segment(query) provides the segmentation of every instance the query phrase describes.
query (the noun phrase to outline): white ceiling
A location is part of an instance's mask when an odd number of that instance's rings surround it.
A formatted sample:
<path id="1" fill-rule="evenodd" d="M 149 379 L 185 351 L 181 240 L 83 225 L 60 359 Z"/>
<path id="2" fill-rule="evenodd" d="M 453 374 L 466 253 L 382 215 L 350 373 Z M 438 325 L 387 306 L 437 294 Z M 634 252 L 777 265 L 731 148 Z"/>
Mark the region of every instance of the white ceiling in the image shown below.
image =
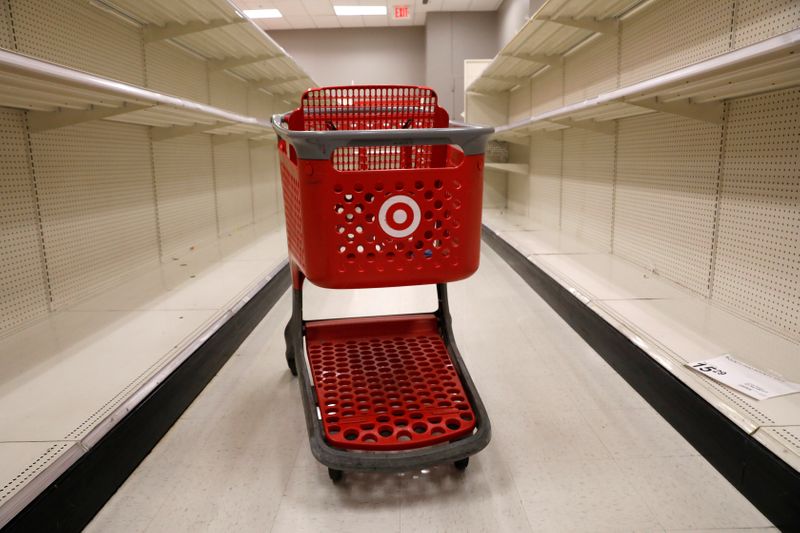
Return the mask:
<path id="1" fill-rule="evenodd" d="M 495 11 L 503 0 L 429 0 L 427 5 L 423 5 L 423 0 L 232 0 L 241 9 L 276 8 L 282 12 L 284 18 L 274 19 L 258 19 L 253 21 L 265 30 L 282 30 L 312 28 L 367 27 L 424 25 L 427 11 Z M 387 16 L 353 16 L 339 17 L 334 14 L 333 5 L 387 5 Z M 393 20 L 394 5 L 407 5 L 412 16 L 406 20 Z"/>

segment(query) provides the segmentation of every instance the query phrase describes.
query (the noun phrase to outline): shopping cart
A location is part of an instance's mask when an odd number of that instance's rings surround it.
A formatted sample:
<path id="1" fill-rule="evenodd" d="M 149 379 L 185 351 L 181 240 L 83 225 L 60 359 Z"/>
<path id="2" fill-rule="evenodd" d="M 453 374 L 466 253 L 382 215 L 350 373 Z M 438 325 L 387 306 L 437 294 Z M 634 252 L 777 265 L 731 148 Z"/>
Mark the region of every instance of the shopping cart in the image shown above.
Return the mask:
<path id="1" fill-rule="evenodd" d="M 285 329 L 287 363 L 293 375 L 298 375 L 312 453 L 327 468 L 334 483 L 348 470 L 404 471 L 452 461 L 459 470 L 467 468 L 469 457 L 484 448 L 490 440 L 490 424 L 483 405 L 456 346 L 451 325 L 446 283 L 466 278 L 478 269 L 484 154 L 491 128 L 452 124 L 431 88 L 406 86 L 348 86 L 311 89 L 304 94 L 299 109 L 272 117 L 278 143 L 293 286 L 293 314 Z M 302 286 L 306 278 L 317 286 L 343 289 L 436 284 L 439 307 L 434 313 L 307 321 L 302 317 Z"/>

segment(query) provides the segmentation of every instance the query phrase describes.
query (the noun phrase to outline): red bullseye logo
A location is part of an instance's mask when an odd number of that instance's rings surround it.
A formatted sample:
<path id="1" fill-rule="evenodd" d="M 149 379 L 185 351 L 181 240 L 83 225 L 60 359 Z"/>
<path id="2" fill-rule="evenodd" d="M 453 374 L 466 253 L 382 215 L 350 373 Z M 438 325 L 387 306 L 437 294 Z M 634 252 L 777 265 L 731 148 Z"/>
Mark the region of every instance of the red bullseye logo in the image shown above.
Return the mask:
<path id="1" fill-rule="evenodd" d="M 397 195 L 389 198 L 381 207 L 379 211 L 378 218 L 379 223 L 384 232 L 392 237 L 399 238 L 406 237 L 414 232 L 420 224 L 421 214 L 419 206 L 412 198 L 404 195 Z"/>

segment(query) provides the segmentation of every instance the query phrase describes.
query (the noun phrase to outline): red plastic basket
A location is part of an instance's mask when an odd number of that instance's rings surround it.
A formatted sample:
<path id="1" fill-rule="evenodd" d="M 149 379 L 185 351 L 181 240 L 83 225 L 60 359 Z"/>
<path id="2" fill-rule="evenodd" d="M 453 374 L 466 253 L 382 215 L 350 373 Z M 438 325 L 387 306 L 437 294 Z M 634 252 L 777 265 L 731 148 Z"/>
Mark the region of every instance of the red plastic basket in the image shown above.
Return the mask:
<path id="1" fill-rule="evenodd" d="M 280 163 L 290 257 L 311 282 L 326 288 L 361 288 L 450 282 L 468 277 L 478 269 L 479 257 L 481 209 L 483 182 L 483 152 L 466 151 L 439 138 L 417 143 L 388 134 L 382 140 L 375 130 L 408 130 L 417 134 L 426 129 L 432 132 L 450 132 L 447 112 L 438 106 L 436 94 L 431 88 L 399 86 L 355 86 L 312 89 L 304 93 L 300 107 L 283 118 L 288 127 L 279 140 Z M 304 159 L 298 143 L 302 140 L 325 155 Z M 293 137 L 291 132 L 315 132 L 314 137 Z M 338 141 L 328 147 L 326 139 Z M 369 140 L 358 135 L 370 133 Z"/>

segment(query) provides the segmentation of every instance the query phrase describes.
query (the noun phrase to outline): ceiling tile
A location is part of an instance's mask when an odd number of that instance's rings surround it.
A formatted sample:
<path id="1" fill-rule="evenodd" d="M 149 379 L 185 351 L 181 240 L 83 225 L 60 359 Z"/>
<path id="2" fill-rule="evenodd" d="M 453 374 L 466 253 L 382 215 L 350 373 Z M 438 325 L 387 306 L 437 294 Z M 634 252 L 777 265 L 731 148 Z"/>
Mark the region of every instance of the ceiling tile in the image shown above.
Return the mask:
<path id="1" fill-rule="evenodd" d="M 312 16 L 314 22 L 318 28 L 337 28 L 341 27 L 338 16 L 332 15 L 322 15 L 318 16 L 314 15 L 316 16 Z"/>

